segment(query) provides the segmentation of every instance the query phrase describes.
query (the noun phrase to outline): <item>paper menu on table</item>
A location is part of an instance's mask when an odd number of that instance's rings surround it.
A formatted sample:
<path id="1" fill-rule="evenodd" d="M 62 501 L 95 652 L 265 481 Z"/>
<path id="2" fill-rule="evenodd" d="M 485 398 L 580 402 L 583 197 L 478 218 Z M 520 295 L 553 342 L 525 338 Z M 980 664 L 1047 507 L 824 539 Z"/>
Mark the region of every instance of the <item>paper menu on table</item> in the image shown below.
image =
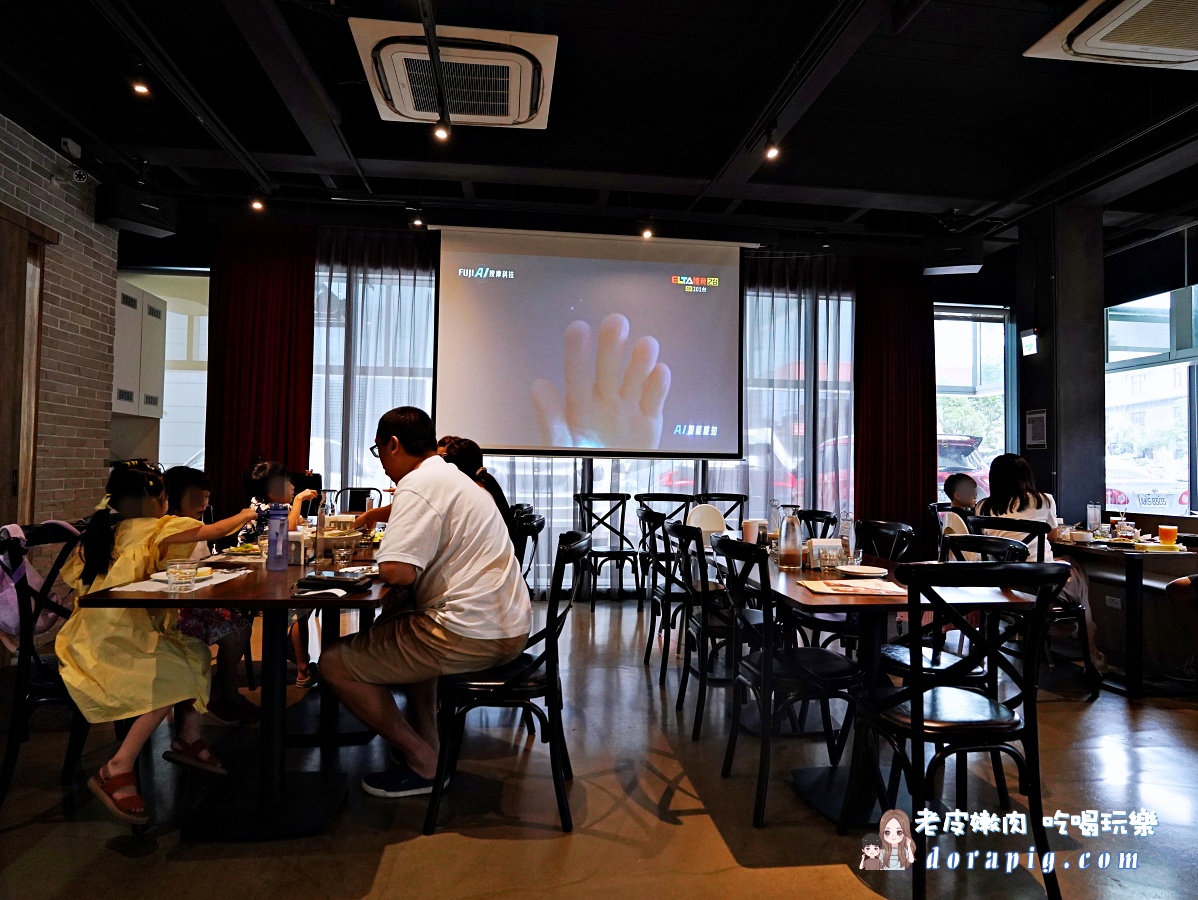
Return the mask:
<path id="1" fill-rule="evenodd" d="M 801 581 L 801 585 L 814 593 L 835 594 L 882 595 L 905 596 L 908 591 L 903 586 L 878 579 L 845 579 L 847 580 Z"/>

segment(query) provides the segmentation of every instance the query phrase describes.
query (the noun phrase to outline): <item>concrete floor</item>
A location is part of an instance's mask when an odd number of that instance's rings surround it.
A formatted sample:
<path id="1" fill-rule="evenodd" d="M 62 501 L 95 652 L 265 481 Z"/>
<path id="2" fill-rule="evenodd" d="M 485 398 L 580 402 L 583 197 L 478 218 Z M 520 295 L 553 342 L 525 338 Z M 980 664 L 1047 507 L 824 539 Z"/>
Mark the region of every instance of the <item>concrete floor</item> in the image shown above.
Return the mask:
<path id="1" fill-rule="evenodd" d="M 37 732 L 23 749 L 14 786 L 0 817 L 0 899 L 45 897 L 290 898 L 427 897 L 844 897 L 910 897 L 909 873 L 858 871 L 861 833 L 838 837 L 832 824 L 798 799 L 787 784 L 791 769 L 826 763 L 822 741 L 806 738 L 780 741 L 775 752 L 765 830 L 750 827 L 758 744 L 750 735 L 742 738 L 732 779 L 718 777 L 726 737 L 725 688 L 712 689 L 701 742 L 692 742 L 693 681 L 684 712 L 676 712 L 677 660 L 672 660 L 666 691 L 658 689 L 656 653 L 652 670 L 641 665 L 647 619 L 632 608 L 601 604 L 593 615 L 585 606 L 573 611 L 566 637 L 566 728 L 576 777 L 569 789 L 576 830 L 568 836 L 559 831 L 545 745 L 531 741 L 506 710 L 472 713 L 461 766 L 435 837 L 421 836 L 425 799 L 384 801 L 364 796 L 356 784 L 361 772 L 382 766 L 380 741 L 327 754 L 323 762 L 352 776 L 348 804 L 327 833 L 308 839 L 262 844 L 198 844 L 181 841 L 176 823 L 212 781 L 160 761 L 166 735 L 160 731 L 145 761 L 156 824 L 140 839 L 112 821 L 82 785 L 65 794 L 57 783 L 65 732 Z M 1198 704 L 1191 701 L 1130 701 L 1106 692 L 1093 704 L 1045 691 L 1040 701 L 1047 810 L 1077 814 L 1083 809 L 1154 809 L 1160 821 L 1154 836 L 1051 837 L 1058 856 L 1063 894 L 1075 898 L 1198 898 Z M 1021 867 L 1011 874 L 984 871 L 931 873 L 933 897 L 1043 897 L 1040 883 Z M 208 736 L 231 767 L 253 767 L 255 731 L 211 728 Z M 1030 840 L 991 836 L 942 839 L 940 853 L 996 850 L 1026 853 Z M 1138 851 L 1138 869 L 1077 870 L 1076 859 L 1084 851 Z M 971 808 L 995 811 L 997 803 L 988 762 L 971 768 Z M 113 750 L 111 728 L 94 728 L 83 763 L 90 774 Z M 318 750 L 290 750 L 292 767 L 314 769 L 322 765 Z"/>

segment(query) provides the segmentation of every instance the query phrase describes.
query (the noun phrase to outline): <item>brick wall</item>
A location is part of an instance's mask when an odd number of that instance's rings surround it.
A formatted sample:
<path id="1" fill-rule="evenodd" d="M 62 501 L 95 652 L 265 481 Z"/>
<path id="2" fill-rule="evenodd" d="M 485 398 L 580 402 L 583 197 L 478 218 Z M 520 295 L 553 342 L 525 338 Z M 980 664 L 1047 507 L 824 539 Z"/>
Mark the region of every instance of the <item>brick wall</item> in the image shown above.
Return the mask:
<path id="1" fill-rule="evenodd" d="M 60 232 L 61 243 L 47 248 L 43 298 L 35 518 L 75 518 L 90 512 L 103 492 L 111 439 L 112 352 L 117 258 L 117 231 L 94 223 L 95 181 L 79 185 L 70 178 L 75 166 L 14 123 L 0 115 L 0 202 Z"/>

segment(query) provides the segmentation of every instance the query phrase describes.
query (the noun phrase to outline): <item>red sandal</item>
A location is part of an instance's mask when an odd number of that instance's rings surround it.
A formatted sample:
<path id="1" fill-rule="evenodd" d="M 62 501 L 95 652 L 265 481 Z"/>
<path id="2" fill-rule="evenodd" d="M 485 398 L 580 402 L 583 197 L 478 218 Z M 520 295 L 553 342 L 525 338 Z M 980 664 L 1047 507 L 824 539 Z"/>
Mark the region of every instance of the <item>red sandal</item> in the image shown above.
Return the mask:
<path id="1" fill-rule="evenodd" d="M 150 818 L 144 800 L 138 793 L 120 797 L 113 796 L 115 792 L 123 788 L 135 785 L 135 775 L 131 772 L 104 777 L 103 768 L 88 780 L 88 786 L 91 791 L 117 819 L 132 825 L 148 825 Z"/>
<path id="2" fill-rule="evenodd" d="M 198 739 L 190 744 L 177 737 L 172 741 L 171 749 L 164 752 L 163 758 L 173 763 L 191 767 L 211 774 L 226 775 L 229 774 L 219 759 L 212 755 L 203 739 Z M 202 755 L 208 753 L 207 759 Z"/>

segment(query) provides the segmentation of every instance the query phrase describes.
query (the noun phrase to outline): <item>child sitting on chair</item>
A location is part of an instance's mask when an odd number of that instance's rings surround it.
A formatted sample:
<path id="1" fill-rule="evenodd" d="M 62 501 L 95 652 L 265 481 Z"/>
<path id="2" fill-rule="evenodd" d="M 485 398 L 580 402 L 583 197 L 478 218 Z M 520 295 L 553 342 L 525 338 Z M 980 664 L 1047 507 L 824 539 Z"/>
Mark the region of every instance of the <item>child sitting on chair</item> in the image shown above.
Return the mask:
<path id="1" fill-rule="evenodd" d="M 315 490 L 306 490 L 296 493 L 288 470 L 282 463 L 274 461 L 261 461 L 254 466 L 250 475 L 252 495 L 251 506 L 258 513 L 254 521 L 243 528 L 239 534 L 239 542 L 253 542 L 261 535 L 265 517 L 272 504 L 289 505 L 288 528 L 292 532 L 299 527 L 303 504 L 317 496 Z M 313 609 L 291 609 L 290 641 L 297 668 L 296 687 L 311 688 L 317 681 L 317 668 L 310 660 L 308 623 L 313 613 Z"/>
<path id="2" fill-rule="evenodd" d="M 240 693 L 236 678 L 238 666 L 248 651 L 253 619 L 238 610 L 201 607 L 180 609 L 178 629 L 184 634 L 197 639 L 208 645 L 217 644 L 216 670 L 213 677 L 207 712 L 208 716 L 223 725 L 252 725 L 260 720 L 260 710 Z M 184 466 L 175 466 L 165 472 L 171 515 L 201 520 L 209 505 L 211 484 L 207 475 L 202 471 Z M 207 541 L 197 541 L 192 558 L 198 561 L 211 555 Z"/>
<path id="3" fill-rule="evenodd" d="M 134 720 L 116 753 L 88 782 L 89 789 L 121 820 L 138 826 L 150 821 L 145 803 L 136 791 L 133 768 L 137 755 L 154 730 L 174 708 L 176 735 L 164 757 L 170 761 L 218 774 L 227 774 L 199 736 L 199 715 L 209 694 L 210 652 L 205 645 L 178 632 L 176 609 L 76 608 L 58 635 L 55 647 L 66 689 L 89 723 Z M 115 463 L 106 486 L 108 494 L 88 524 L 80 544 L 62 570 L 62 579 L 82 597 L 97 591 L 145 579 L 173 560 L 187 560 L 196 543 L 226 535 L 257 516 L 250 509 L 210 526 L 193 519 L 166 515 L 168 499 L 163 475 L 144 460 Z"/>

